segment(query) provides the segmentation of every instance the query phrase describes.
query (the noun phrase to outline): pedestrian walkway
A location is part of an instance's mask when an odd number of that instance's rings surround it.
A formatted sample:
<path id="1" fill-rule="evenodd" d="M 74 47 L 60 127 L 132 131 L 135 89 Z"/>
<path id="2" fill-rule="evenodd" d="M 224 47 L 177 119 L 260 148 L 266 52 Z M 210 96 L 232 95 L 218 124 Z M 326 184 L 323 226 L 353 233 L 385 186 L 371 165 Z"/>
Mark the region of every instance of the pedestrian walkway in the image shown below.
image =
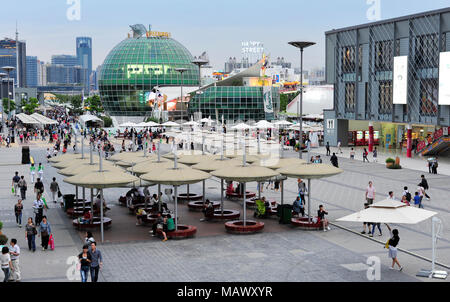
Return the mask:
<path id="1" fill-rule="evenodd" d="M 428 166 L 427 157 L 422 157 L 418 155 L 414 155 L 413 158 L 407 158 L 405 153 L 399 152 L 401 151 L 390 150 L 387 152 L 383 149 L 378 149 L 378 163 L 384 165 L 387 158 L 392 158 L 394 159 L 398 156 L 400 159 L 400 165 L 404 168 L 412 169 L 426 173 L 428 173 Z M 439 163 L 438 174 L 443 175 L 450 176 L 450 157 L 438 157 Z M 343 153 L 339 153 L 337 147 L 331 147 L 331 154 L 334 153 L 340 158 L 350 159 L 350 152 L 352 147 L 343 147 L 342 150 Z M 355 152 L 355 161 L 362 161 L 363 157 L 362 155 L 364 147 L 353 147 Z M 320 147 L 318 148 L 312 148 L 310 152 L 326 155 L 326 147 Z M 368 157 L 369 161 L 373 162 L 373 155 L 370 151 Z M 366 147 L 367 151 L 369 149 Z"/>

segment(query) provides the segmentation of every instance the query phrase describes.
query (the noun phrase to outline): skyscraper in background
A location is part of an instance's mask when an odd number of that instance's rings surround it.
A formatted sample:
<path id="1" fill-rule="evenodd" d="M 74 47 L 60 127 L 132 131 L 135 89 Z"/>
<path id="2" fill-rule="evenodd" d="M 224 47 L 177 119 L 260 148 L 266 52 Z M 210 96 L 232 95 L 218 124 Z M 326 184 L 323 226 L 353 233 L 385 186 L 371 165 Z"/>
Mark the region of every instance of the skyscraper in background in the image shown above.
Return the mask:
<path id="1" fill-rule="evenodd" d="M 19 87 L 27 87 L 27 83 L 26 76 L 27 78 L 26 67 L 26 42 L 22 41 L 16 42 L 16 40 L 6 38 L 0 41 L 0 69 L 5 66 L 11 66 L 17 68 L 9 76 L 14 79 L 16 85 L 18 83 L 17 74 L 17 69 L 19 72 Z M 18 46 L 18 52 L 17 49 L 17 44 Z M 17 52 L 19 56 L 17 57 Z"/>
<path id="2" fill-rule="evenodd" d="M 92 70 L 92 39 L 89 37 L 76 37 L 76 51 L 78 63 L 82 68 L 86 69 L 86 73 L 84 76 L 84 81 L 85 91 L 88 93 L 91 89 L 90 81 Z"/>
<path id="3" fill-rule="evenodd" d="M 77 56 L 69 55 L 52 55 L 51 62 L 51 64 L 56 65 L 62 65 L 66 67 L 72 67 L 80 65 L 78 62 L 78 60 Z"/>
<path id="4" fill-rule="evenodd" d="M 26 76 L 27 86 L 30 87 L 37 87 L 38 85 L 38 79 L 39 61 L 37 57 L 35 56 L 27 56 L 26 59 Z"/>

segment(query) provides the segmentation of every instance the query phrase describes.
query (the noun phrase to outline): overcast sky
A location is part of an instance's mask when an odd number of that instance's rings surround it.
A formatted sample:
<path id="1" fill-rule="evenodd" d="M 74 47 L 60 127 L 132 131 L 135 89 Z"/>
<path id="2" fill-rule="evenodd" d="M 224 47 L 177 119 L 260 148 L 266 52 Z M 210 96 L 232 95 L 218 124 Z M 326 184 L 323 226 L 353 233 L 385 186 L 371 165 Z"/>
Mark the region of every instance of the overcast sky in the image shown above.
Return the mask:
<path id="1" fill-rule="evenodd" d="M 47 62 L 53 54 L 75 54 L 75 37 L 80 36 L 89 36 L 93 38 L 93 68 L 102 63 L 109 51 L 125 37 L 130 30 L 129 25 L 139 23 L 152 26 L 153 30 L 171 32 L 173 38 L 185 45 L 195 57 L 206 50 L 212 64 L 216 69 L 223 69 L 224 62 L 231 56 L 241 58 L 241 41 L 259 41 L 264 43 L 266 51 L 273 57 L 284 57 L 295 65 L 299 67 L 299 56 L 297 51 L 286 43 L 293 40 L 309 40 L 319 43 L 305 52 L 305 68 L 324 67 L 324 32 L 336 28 L 368 23 L 367 11 L 374 5 L 368 3 L 380 1 L 381 7 L 380 14 L 381 20 L 431 10 L 443 8 L 449 6 L 449 0 L 308 0 L 283 0 L 279 1 L 257 0 L 119 0 L 3 0 L 1 4 L 2 16 L 0 20 L 0 37 L 14 37 L 16 19 L 19 25 L 20 39 L 27 41 L 27 55 L 34 55 Z M 80 1 L 80 20 L 68 20 L 67 11 Z"/>

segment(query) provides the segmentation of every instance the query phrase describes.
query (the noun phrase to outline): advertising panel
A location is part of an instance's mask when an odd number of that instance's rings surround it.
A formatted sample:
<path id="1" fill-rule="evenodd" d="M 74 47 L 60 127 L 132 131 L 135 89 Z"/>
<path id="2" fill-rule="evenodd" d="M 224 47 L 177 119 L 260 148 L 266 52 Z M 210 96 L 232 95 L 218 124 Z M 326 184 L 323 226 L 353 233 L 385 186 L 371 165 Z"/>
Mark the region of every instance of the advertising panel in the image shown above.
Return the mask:
<path id="1" fill-rule="evenodd" d="M 450 105 L 450 52 L 443 52 L 440 54 L 440 58 L 439 81 L 439 100 L 438 104 L 441 105 Z"/>
<path id="2" fill-rule="evenodd" d="M 273 113 L 272 94 L 272 87 L 270 86 L 264 86 L 263 89 L 264 108 L 265 113 Z"/>
<path id="3" fill-rule="evenodd" d="M 399 57 L 394 57 L 394 67 L 393 90 L 393 104 L 407 104 L 407 94 L 408 72 L 408 56 L 401 56 Z"/>

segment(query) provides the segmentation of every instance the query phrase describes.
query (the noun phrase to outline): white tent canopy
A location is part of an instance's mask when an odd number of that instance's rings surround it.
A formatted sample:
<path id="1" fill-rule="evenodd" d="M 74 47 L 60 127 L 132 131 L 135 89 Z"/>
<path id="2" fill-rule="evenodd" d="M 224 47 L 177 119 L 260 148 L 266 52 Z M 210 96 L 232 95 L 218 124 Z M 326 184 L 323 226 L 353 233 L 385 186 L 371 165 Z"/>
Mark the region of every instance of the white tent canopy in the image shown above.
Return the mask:
<path id="1" fill-rule="evenodd" d="M 49 118 L 38 113 L 34 113 L 30 116 L 33 118 L 37 120 L 40 124 L 45 125 L 52 125 L 59 124 L 56 121 Z"/>
<path id="2" fill-rule="evenodd" d="M 386 200 L 376 203 L 363 210 L 347 216 L 337 219 L 337 221 L 358 222 L 390 223 L 401 224 L 416 224 L 428 219 L 436 215 L 436 212 L 426 210 L 407 205 L 398 201 L 387 199 Z"/>
<path id="3" fill-rule="evenodd" d="M 30 116 L 23 113 L 19 113 L 21 114 L 17 114 L 16 117 L 17 118 L 22 122 L 22 124 L 36 125 L 41 124 L 39 121 Z"/>
<path id="4" fill-rule="evenodd" d="M 85 127 L 86 123 L 89 122 L 98 122 L 102 124 L 104 123 L 103 120 L 94 115 L 88 114 L 84 114 L 86 115 L 81 115 L 79 118 L 79 120 L 84 127 Z"/>

